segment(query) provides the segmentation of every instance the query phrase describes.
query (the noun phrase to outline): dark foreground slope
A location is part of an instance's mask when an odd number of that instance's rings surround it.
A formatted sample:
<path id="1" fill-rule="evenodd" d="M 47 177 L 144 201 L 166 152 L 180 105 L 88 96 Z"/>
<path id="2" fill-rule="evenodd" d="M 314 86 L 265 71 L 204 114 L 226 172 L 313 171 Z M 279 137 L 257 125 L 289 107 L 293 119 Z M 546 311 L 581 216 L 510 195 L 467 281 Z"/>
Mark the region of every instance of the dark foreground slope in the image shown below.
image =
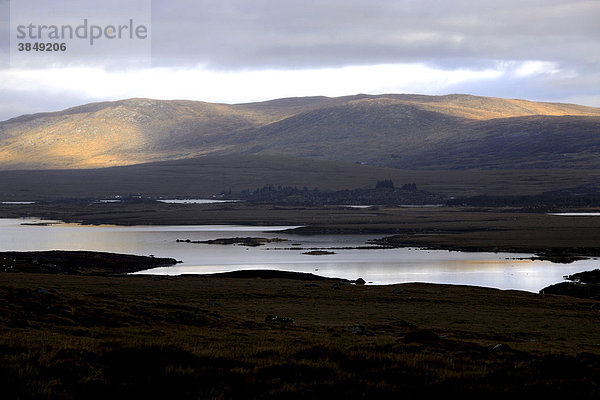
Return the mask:
<path id="1" fill-rule="evenodd" d="M 470 287 L 416 284 L 388 286 L 361 286 L 318 280 L 188 277 L 115 277 L 0 273 L 0 381 L 4 398 L 84 399 L 167 398 L 238 399 L 311 398 L 380 399 L 450 397 L 458 395 L 462 398 L 597 398 L 600 375 L 600 332 L 597 328 L 599 315 L 590 300 Z"/>

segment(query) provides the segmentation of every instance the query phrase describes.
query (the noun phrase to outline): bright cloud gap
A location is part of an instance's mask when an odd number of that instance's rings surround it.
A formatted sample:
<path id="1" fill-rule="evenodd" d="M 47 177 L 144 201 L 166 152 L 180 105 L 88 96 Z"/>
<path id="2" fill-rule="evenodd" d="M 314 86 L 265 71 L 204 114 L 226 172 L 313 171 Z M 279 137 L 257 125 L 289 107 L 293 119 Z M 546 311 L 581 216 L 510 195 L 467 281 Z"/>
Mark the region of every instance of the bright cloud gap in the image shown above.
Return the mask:
<path id="1" fill-rule="evenodd" d="M 3 71 L 0 76 L 0 88 L 5 89 L 18 87 L 22 90 L 43 90 L 47 92 L 72 91 L 91 98 L 151 97 L 165 99 L 180 98 L 230 102 L 242 102 L 291 96 L 324 95 L 335 96 L 365 92 L 374 93 L 414 93 L 435 94 L 465 82 L 499 79 L 510 74 L 517 76 L 548 73 L 557 73 L 556 66 L 535 62 L 520 62 L 522 63 L 500 64 L 496 67 L 480 70 L 460 69 L 448 70 L 436 69 L 423 64 L 385 64 L 370 66 L 351 66 L 339 68 L 306 69 L 298 70 L 270 70 L 226 72 L 206 70 L 202 67 L 181 69 L 167 68 L 156 68 L 126 71 L 107 71 L 101 68 L 82 67 L 78 68 L 61 68 L 38 70 L 25 70 L 15 69 Z"/>
<path id="2" fill-rule="evenodd" d="M 501 61 L 480 69 L 457 68 L 452 70 L 433 67 L 423 63 L 385 64 L 366 66 L 349 66 L 336 68 L 218 71 L 210 70 L 203 66 L 192 68 L 153 68 L 115 71 L 97 67 L 72 67 L 37 69 L 11 69 L 0 71 L 0 90 L 44 93 L 48 98 L 65 95 L 82 103 L 138 97 L 161 99 L 184 99 L 228 103 L 242 103 L 288 97 L 321 95 L 338 96 L 358 94 L 410 93 L 436 95 L 452 93 L 467 93 L 505 97 L 500 94 L 476 92 L 470 89 L 480 87 L 493 87 L 509 81 L 518 82 L 523 79 L 568 79 L 573 77 L 573 71 L 562 71 L 556 63 L 531 60 L 527 61 Z M 50 109 L 34 109 L 29 103 L 23 113 L 54 110 Z M 19 107 L 12 104 L 11 111 L 18 112 Z M 590 99 L 591 105 L 600 99 Z M 5 116 L 11 118 L 16 114 Z"/>

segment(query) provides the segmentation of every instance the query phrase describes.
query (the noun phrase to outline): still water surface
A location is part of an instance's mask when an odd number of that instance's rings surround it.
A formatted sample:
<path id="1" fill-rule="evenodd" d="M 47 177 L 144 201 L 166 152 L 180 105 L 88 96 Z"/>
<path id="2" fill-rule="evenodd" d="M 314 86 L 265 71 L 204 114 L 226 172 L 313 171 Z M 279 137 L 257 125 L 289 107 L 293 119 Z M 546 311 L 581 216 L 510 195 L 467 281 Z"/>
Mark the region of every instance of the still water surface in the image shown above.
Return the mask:
<path id="1" fill-rule="evenodd" d="M 246 269 L 274 269 L 314 273 L 322 276 L 355 279 L 360 277 L 374 284 L 386 284 L 408 282 L 423 282 L 471 285 L 536 292 L 548 285 L 562 281 L 564 275 L 595 268 L 598 260 L 583 260 L 568 264 L 556 264 L 545 261 L 532 261 L 528 259 L 515 259 L 531 256 L 526 254 L 449 252 L 440 250 L 393 249 L 362 250 L 358 249 L 332 250 L 337 254 L 318 256 L 301 254 L 309 249 L 364 246 L 367 240 L 377 237 L 372 235 L 292 235 L 280 231 L 291 227 L 260 227 L 217 225 L 189 226 L 85 226 L 59 223 L 42 226 L 21 224 L 25 223 L 52 222 L 32 219 L 0 219 L 0 251 L 67 250 L 101 251 L 175 258 L 184 262 L 175 266 L 144 271 L 143 273 L 174 275 L 212 273 Z M 258 247 L 178 243 L 176 239 L 205 240 L 229 237 L 260 237 L 289 239 L 285 242 L 271 243 Z M 286 250 L 290 248 L 301 248 L 306 250 Z"/>
<path id="2" fill-rule="evenodd" d="M 202 204 L 225 203 L 238 202 L 238 200 L 226 200 L 206 199 L 162 199 L 156 201 L 171 204 Z"/>

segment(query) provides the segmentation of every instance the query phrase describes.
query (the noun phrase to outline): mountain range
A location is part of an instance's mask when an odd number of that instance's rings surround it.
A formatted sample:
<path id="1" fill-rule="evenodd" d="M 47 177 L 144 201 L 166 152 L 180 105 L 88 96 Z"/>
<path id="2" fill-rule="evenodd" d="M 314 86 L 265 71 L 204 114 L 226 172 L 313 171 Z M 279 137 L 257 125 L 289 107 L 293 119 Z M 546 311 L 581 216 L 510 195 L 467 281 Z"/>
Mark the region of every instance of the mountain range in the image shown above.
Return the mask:
<path id="1" fill-rule="evenodd" d="M 262 102 L 233 105 L 181 100 L 132 99 L 88 104 L 56 112 L 25 115 L 0 122 L 0 169 L 86 169 L 212 156 L 288 157 L 395 168 L 449 170 L 464 169 L 599 168 L 600 152 L 600 108 L 568 104 L 462 95 L 431 96 L 403 94 L 359 95 L 333 98 L 325 97 L 286 98 Z"/>

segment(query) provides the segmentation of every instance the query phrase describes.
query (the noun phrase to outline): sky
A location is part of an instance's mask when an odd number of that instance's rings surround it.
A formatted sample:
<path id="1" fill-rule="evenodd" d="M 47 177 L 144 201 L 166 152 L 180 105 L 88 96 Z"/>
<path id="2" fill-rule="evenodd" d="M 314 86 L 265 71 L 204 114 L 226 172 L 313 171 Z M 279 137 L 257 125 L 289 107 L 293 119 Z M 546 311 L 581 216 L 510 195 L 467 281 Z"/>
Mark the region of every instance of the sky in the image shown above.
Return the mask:
<path id="1" fill-rule="evenodd" d="M 455 93 L 544 101 L 576 103 L 600 107 L 600 0 L 273 0 L 106 0 L 102 2 L 83 0 L 67 0 L 50 3 L 42 0 L 0 0 L 0 120 L 35 112 L 54 111 L 85 103 L 136 97 L 201 100 L 213 102 L 238 103 L 297 96 L 408 93 L 439 95 Z M 91 33 L 85 38 L 49 38 L 47 28 L 41 42 L 66 43 L 67 51 L 50 53 L 16 51 L 19 43 L 41 41 L 31 36 L 19 39 L 17 27 L 32 24 L 34 30 L 41 26 L 81 26 L 84 20 L 106 33 L 90 46 Z M 146 27 L 145 37 L 127 37 L 127 27 L 122 38 L 114 38 L 114 28 L 131 21 L 132 32 L 137 24 Z"/>

